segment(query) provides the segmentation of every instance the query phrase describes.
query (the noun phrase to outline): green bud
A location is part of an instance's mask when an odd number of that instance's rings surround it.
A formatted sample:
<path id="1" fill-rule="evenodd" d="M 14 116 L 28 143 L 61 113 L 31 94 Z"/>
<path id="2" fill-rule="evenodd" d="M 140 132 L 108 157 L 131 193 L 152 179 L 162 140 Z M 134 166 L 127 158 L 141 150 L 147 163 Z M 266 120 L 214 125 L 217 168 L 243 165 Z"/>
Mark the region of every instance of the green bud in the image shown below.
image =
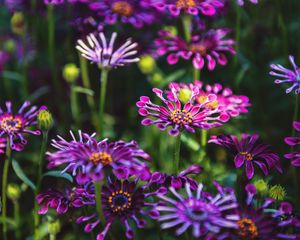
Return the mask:
<path id="1" fill-rule="evenodd" d="M 145 56 L 142 56 L 138 64 L 139 67 L 141 71 L 145 74 L 149 74 L 153 73 L 153 72 L 155 69 L 156 65 L 155 60 L 152 56 L 148 55 L 143 55 Z"/>
<path id="2" fill-rule="evenodd" d="M 159 73 L 154 73 L 152 77 L 152 81 L 156 86 L 156 84 L 160 84 L 163 80 L 163 75 Z"/>
<path id="3" fill-rule="evenodd" d="M 38 118 L 38 127 L 43 131 L 49 131 L 53 125 L 53 118 L 51 113 L 47 110 L 41 110 L 38 115 L 37 120 Z"/>
<path id="4" fill-rule="evenodd" d="M 16 44 L 14 40 L 10 39 L 10 40 L 5 41 L 3 46 L 5 51 L 9 52 L 10 53 L 14 53 L 16 49 Z"/>
<path id="5" fill-rule="evenodd" d="M 268 183 L 263 180 L 264 179 L 258 179 L 260 180 L 256 180 L 254 183 L 255 188 L 256 186 L 257 192 L 261 195 L 266 195 L 268 192 L 269 188 Z"/>
<path id="6" fill-rule="evenodd" d="M 70 64 L 66 64 L 63 69 L 63 76 L 66 81 L 70 83 L 74 82 L 79 76 L 80 72 L 80 69 L 78 68 L 77 67 L 74 63 L 68 63 Z"/>
<path id="7" fill-rule="evenodd" d="M 187 103 L 189 101 L 192 94 L 191 90 L 187 89 L 180 89 L 179 93 L 179 97 L 178 95 L 180 101 L 184 103 Z"/>
<path id="8" fill-rule="evenodd" d="M 270 188 L 269 193 L 270 197 L 274 199 L 279 201 L 283 201 L 284 200 L 286 196 L 286 192 L 285 188 L 284 188 L 280 185 L 275 185 Z"/>
<path id="9" fill-rule="evenodd" d="M 12 200 L 17 200 L 19 199 L 21 194 L 21 190 L 19 186 L 16 184 L 8 184 L 7 191 L 7 197 Z"/>
<path id="10" fill-rule="evenodd" d="M 26 30 L 26 26 L 24 14 L 21 12 L 15 12 L 12 17 L 11 20 L 11 26 L 12 32 L 18 35 L 24 35 Z"/>
<path id="11" fill-rule="evenodd" d="M 61 228 L 61 225 L 59 220 L 58 219 L 54 221 L 49 221 L 47 225 L 48 227 L 48 231 L 50 235 L 55 235 L 59 233 Z"/>

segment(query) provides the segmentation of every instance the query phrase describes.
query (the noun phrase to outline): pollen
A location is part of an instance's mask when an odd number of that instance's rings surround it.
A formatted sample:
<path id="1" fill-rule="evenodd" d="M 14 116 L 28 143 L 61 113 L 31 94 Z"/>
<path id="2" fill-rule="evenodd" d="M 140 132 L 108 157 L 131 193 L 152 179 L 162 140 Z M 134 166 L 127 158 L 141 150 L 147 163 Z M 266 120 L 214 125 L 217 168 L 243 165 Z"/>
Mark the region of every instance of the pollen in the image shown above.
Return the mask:
<path id="1" fill-rule="evenodd" d="M 100 163 L 104 165 L 104 166 L 109 165 L 112 163 L 112 159 L 111 155 L 105 152 L 95 152 L 97 153 L 92 153 L 89 159 L 92 162 L 96 165 Z"/>
<path id="2" fill-rule="evenodd" d="M 186 8 L 196 7 L 197 6 L 195 0 L 178 0 L 176 3 L 176 5 L 177 7 Z"/>
<path id="3" fill-rule="evenodd" d="M 111 5 L 113 6 L 111 7 L 113 12 L 120 15 L 128 17 L 132 15 L 133 13 L 133 6 L 129 3 L 126 1 L 117 1 Z"/>
<path id="4" fill-rule="evenodd" d="M 7 132 L 18 132 L 22 127 L 22 123 L 21 119 L 11 116 L 6 116 L 0 120 L 0 124 L 1 128 L 2 129 Z"/>
<path id="5" fill-rule="evenodd" d="M 238 235 L 243 239 L 252 240 L 257 238 L 258 236 L 258 231 L 257 227 L 253 221 L 254 220 L 252 220 L 248 218 L 241 218 L 237 223 L 239 227 L 237 231 L 238 231 Z"/>
<path id="6" fill-rule="evenodd" d="M 114 213 L 120 213 L 130 208 L 132 204 L 132 201 L 131 194 L 126 191 L 120 190 L 112 193 L 111 194 L 108 198 L 109 205 L 111 209 Z"/>
<path id="7" fill-rule="evenodd" d="M 170 114 L 170 118 L 173 123 L 179 125 L 187 125 L 192 123 L 193 121 L 191 114 L 185 110 L 181 110 L 177 109 Z"/>
<path id="8" fill-rule="evenodd" d="M 189 50 L 194 53 L 198 53 L 203 56 L 205 56 L 207 52 L 207 47 L 203 44 L 198 43 L 196 44 L 191 44 Z"/>
<path id="9" fill-rule="evenodd" d="M 254 156 L 253 154 L 246 152 L 240 152 L 241 155 L 245 156 L 247 161 L 252 161 Z"/>

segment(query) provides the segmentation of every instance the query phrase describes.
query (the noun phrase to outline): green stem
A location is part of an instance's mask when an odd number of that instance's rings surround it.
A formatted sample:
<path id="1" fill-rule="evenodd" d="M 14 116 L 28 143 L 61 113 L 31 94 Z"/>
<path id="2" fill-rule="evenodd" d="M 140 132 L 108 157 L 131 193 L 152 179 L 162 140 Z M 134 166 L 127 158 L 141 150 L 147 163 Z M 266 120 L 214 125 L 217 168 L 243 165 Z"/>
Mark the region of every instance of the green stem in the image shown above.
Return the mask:
<path id="1" fill-rule="evenodd" d="M 206 151 L 207 139 L 207 130 L 202 129 L 201 132 L 201 138 L 200 145 L 201 145 L 200 160 L 198 161 L 202 162 L 204 159 L 206 155 Z"/>
<path id="2" fill-rule="evenodd" d="M 56 234 L 50 234 L 49 236 L 49 240 L 56 240 Z"/>
<path id="3" fill-rule="evenodd" d="M 43 169 L 44 155 L 45 157 L 46 148 L 48 140 L 48 131 L 43 131 L 43 136 L 40 153 L 38 165 L 38 174 L 36 187 L 35 196 L 39 193 L 41 186 L 41 184 Z M 34 238 L 35 240 L 39 240 L 40 238 L 39 228 L 40 224 L 40 217 L 38 213 L 38 209 L 39 207 L 37 201 L 34 201 Z"/>
<path id="4" fill-rule="evenodd" d="M 184 33 L 185 38 L 187 42 L 190 42 L 191 38 L 191 20 L 192 20 L 191 16 L 187 15 L 184 15 L 182 18 L 182 22 Z"/>
<path id="5" fill-rule="evenodd" d="M 178 174 L 180 169 L 179 170 L 180 160 L 180 156 L 181 140 L 181 135 L 179 132 L 179 135 L 175 137 L 174 152 L 174 161 L 173 163 L 174 169 L 173 173 L 176 174 Z"/>
<path id="6" fill-rule="evenodd" d="M 200 80 L 201 73 L 200 69 L 193 68 L 193 79 L 196 80 Z"/>
<path id="7" fill-rule="evenodd" d="M 77 94 L 75 90 L 76 86 L 75 83 L 71 83 L 71 94 L 70 98 L 71 104 L 71 110 L 73 119 L 75 122 L 77 128 L 80 128 L 80 115 L 79 110 L 78 99 Z"/>
<path id="8" fill-rule="evenodd" d="M 105 219 L 103 214 L 101 198 L 102 192 L 103 181 L 99 180 L 94 183 L 95 187 L 96 201 L 96 207 L 99 217 L 101 221 L 101 225 L 104 226 L 105 224 Z"/>
<path id="9" fill-rule="evenodd" d="M 101 80 L 100 78 L 101 84 L 100 94 L 99 105 L 99 120 L 98 118 L 99 123 L 98 130 L 100 137 L 102 137 L 104 136 L 103 132 L 104 128 L 104 113 L 106 96 L 107 84 L 108 74 L 108 70 L 106 69 L 102 69 L 101 74 Z"/>
<path id="10" fill-rule="evenodd" d="M 24 58 L 21 66 L 22 78 L 22 87 L 23 95 L 23 99 L 28 99 L 28 86 L 27 69 L 27 64 L 25 60 Z M 25 32 L 22 36 L 22 41 L 24 54 L 26 54 L 27 45 L 26 42 L 26 34 Z"/>
<path id="11" fill-rule="evenodd" d="M 3 174 L 2 177 L 2 209 L 3 233 L 3 240 L 7 240 L 7 224 L 6 220 L 7 212 L 7 181 L 9 166 L 11 158 L 11 153 L 10 142 L 8 138 L 7 142 L 6 153 L 6 158 L 4 162 Z"/>
<path id="12" fill-rule="evenodd" d="M 15 230 L 16 228 L 15 233 L 16 239 L 20 240 L 19 239 L 21 238 L 20 225 L 20 207 L 18 201 L 19 200 L 15 200 L 14 202 L 13 200 L 14 208 L 14 214 L 15 226 Z"/>
<path id="13" fill-rule="evenodd" d="M 239 50 L 240 35 L 241 25 L 241 7 L 236 4 L 237 8 L 236 6 L 236 30 L 235 28 L 236 34 L 236 38 L 235 36 L 236 42 L 236 51 L 238 54 Z M 236 54 L 234 58 L 234 67 L 236 67 L 238 62 L 238 55 Z"/>

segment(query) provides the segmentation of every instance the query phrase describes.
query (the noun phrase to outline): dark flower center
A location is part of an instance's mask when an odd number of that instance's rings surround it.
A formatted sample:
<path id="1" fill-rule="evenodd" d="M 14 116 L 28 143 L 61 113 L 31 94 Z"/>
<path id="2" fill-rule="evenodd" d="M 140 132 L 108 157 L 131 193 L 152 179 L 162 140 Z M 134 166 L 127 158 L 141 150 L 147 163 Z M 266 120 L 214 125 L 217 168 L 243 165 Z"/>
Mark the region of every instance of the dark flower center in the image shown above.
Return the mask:
<path id="1" fill-rule="evenodd" d="M 246 152 L 240 152 L 241 155 L 245 156 L 247 161 L 249 161 L 253 160 L 254 155 L 250 153 Z"/>
<path id="2" fill-rule="evenodd" d="M 205 220 L 207 217 L 208 215 L 209 214 L 201 209 L 187 209 L 186 213 L 191 220 L 198 221 Z"/>
<path id="3" fill-rule="evenodd" d="M 171 120 L 174 124 L 183 125 L 191 124 L 193 121 L 191 114 L 185 110 L 181 110 L 177 109 L 170 113 L 170 118 Z"/>
<path id="4" fill-rule="evenodd" d="M 131 195 L 127 192 L 122 190 L 120 190 L 112 193 L 110 197 L 109 195 L 108 201 L 110 205 L 111 210 L 115 213 L 119 213 L 124 211 L 130 208 L 132 203 Z"/>
<path id="5" fill-rule="evenodd" d="M 112 163 L 112 159 L 111 155 L 105 152 L 95 152 L 97 153 L 92 153 L 89 159 L 89 161 L 90 161 L 96 165 L 100 163 L 105 166 L 108 165 L 110 165 Z"/>
<path id="6" fill-rule="evenodd" d="M 252 220 L 248 218 L 242 218 L 237 222 L 239 227 L 237 231 L 238 231 L 238 235 L 243 239 L 252 240 L 258 237 L 258 231 L 257 227 L 253 221 L 254 220 Z"/>
<path id="7" fill-rule="evenodd" d="M 205 56 L 207 52 L 207 47 L 205 45 L 200 43 L 195 43 L 197 44 L 191 44 L 189 48 L 190 51 L 194 53 L 199 53 L 201 56 Z"/>
<path id="8" fill-rule="evenodd" d="M 120 15 L 128 17 L 132 15 L 133 13 L 133 6 L 129 3 L 126 1 L 117 1 L 111 5 L 113 6 L 111 7 L 113 12 Z"/>
<path id="9" fill-rule="evenodd" d="M 22 127 L 22 123 L 21 119 L 17 118 L 15 118 L 12 116 L 6 116 L 8 117 L 4 117 L 1 121 L 1 129 L 2 129 L 7 132 L 18 132 Z"/>
<path id="10" fill-rule="evenodd" d="M 178 7 L 185 8 L 195 7 L 197 6 L 195 0 L 178 0 L 176 3 L 177 8 Z"/>

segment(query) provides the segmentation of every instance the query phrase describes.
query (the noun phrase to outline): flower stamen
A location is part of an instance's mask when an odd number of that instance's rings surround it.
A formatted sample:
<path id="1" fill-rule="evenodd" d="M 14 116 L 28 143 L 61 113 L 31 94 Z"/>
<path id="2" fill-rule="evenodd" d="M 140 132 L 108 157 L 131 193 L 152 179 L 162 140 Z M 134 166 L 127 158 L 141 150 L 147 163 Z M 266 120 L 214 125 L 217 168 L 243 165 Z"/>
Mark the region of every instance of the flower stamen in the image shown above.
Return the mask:
<path id="1" fill-rule="evenodd" d="M 253 221 L 254 220 L 252 220 L 248 218 L 241 218 L 237 223 L 239 227 L 238 231 L 238 235 L 243 239 L 252 240 L 258 237 L 258 231 L 257 227 Z"/>
<path id="2" fill-rule="evenodd" d="M 174 124 L 183 125 L 191 124 L 193 121 L 193 119 L 190 112 L 185 111 L 187 110 L 181 110 L 177 109 L 170 113 L 170 118 L 171 120 Z"/>
<path id="3" fill-rule="evenodd" d="M 186 8 L 196 7 L 197 6 L 195 0 L 178 0 L 176 3 L 176 5 L 177 7 Z"/>
<path id="4" fill-rule="evenodd" d="M 133 6 L 127 2 L 125 1 L 118 1 L 112 4 L 112 11 L 117 14 L 128 17 L 132 15 L 133 13 Z"/>
<path id="5" fill-rule="evenodd" d="M 132 203 L 132 199 L 130 194 L 126 191 L 120 190 L 114 192 L 109 196 L 108 201 L 110 205 L 111 210 L 115 213 L 119 213 L 124 211 L 130 208 Z"/>
<path id="6" fill-rule="evenodd" d="M 97 153 L 92 153 L 89 159 L 92 162 L 96 165 L 100 163 L 104 165 L 104 166 L 109 165 L 112 163 L 112 159 L 111 155 L 105 152 L 95 152 Z"/>

